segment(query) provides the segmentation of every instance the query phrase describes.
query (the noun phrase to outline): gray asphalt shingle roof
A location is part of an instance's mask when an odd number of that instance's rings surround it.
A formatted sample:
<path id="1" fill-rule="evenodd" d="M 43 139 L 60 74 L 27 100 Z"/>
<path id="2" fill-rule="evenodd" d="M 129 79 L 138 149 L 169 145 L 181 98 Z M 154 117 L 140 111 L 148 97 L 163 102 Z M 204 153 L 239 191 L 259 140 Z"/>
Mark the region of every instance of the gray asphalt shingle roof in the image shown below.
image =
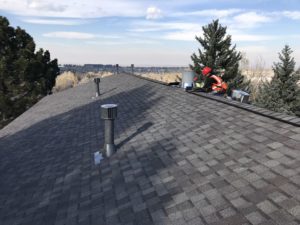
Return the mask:
<path id="1" fill-rule="evenodd" d="M 300 128 L 218 102 L 186 93 L 179 89 L 165 86 L 123 74 L 105 78 L 101 82 L 101 98 L 91 99 L 94 94 L 94 84 L 90 83 L 46 97 L 6 127 L 0 131 L 0 223 L 5 225 L 32 224 L 111 224 L 210 224 L 217 225 L 252 224 L 295 225 L 300 223 Z M 105 103 L 115 103 L 119 105 L 116 126 L 116 144 L 119 150 L 111 158 L 102 160 L 100 165 L 94 165 L 93 153 L 102 149 L 103 141 L 103 122 L 100 118 L 100 105 Z"/>

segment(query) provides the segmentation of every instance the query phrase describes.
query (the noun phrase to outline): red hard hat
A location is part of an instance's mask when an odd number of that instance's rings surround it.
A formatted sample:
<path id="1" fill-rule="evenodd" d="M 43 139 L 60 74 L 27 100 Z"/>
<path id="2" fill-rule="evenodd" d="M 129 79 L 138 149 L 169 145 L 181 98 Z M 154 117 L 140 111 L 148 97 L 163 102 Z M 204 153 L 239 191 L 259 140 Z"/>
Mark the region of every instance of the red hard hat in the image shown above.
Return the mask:
<path id="1" fill-rule="evenodd" d="M 202 74 L 205 76 L 213 70 L 209 67 L 204 67 L 202 70 Z"/>

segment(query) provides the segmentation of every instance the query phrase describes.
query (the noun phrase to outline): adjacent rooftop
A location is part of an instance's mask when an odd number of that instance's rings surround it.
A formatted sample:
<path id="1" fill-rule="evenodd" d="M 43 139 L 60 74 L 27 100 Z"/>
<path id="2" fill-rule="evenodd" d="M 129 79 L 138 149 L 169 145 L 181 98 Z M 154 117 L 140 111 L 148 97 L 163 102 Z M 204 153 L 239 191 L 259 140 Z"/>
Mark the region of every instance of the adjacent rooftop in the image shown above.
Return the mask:
<path id="1" fill-rule="evenodd" d="M 0 224 L 11 225 L 53 224 L 58 225 L 80 224 L 85 225 L 151 224 L 228 225 L 300 225 L 300 127 L 269 118 L 220 102 L 187 93 L 178 88 L 165 86 L 124 74 L 119 74 L 101 79 L 101 97 L 94 98 L 94 84 L 90 83 L 46 97 L 6 127 L 0 131 Z M 94 153 L 102 149 L 104 141 L 104 127 L 100 117 L 100 106 L 106 103 L 118 103 L 118 117 L 115 125 L 117 152 L 110 158 L 103 159 L 99 165 L 94 164 Z"/>

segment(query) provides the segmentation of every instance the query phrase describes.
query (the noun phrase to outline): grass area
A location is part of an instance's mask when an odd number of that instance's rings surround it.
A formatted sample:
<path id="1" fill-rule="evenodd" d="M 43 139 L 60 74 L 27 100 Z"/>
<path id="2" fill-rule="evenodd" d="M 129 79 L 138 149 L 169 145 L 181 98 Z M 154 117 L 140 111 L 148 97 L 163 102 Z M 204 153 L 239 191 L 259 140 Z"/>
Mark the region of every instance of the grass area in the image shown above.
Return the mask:
<path id="1" fill-rule="evenodd" d="M 182 78 L 182 73 L 180 72 L 168 72 L 164 73 L 146 73 L 140 74 L 140 76 L 156 80 L 161 81 L 166 83 L 177 82 L 181 82 Z"/>
<path id="2" fill-rule="evenodd" d="M 253 70 L 243 70 L 242 73 L 246 78 L 252 80 L 250 81 L 256 84 L 260 83 L 263 81 L 270 81 L 273 75 L 273 71 L 272 70 L 260 69 L 257 69 Z M 147 73 L 139 74 L 140 76 L 149 78 L 165 82 L 169 83 L 170 82 L 180 82 L 182 78 L 182 73 L 180 72 L 171 72 L 167 73 Z"/>
<path id="3" fill-rule="evenodd" d="M 113 74 L 110 72 L 102 72 L 96 73 L 90 72 L 83 74 L 76 74 L 72 72 L 68 71 L 61 74 L 56 78 L 55 86 L 53 88 L 53 92 L 59 92 L 76 86 L 79 85 L 86 83 L 90 81 L 94 78 L 98 77 L 102 78 L 105 77 L 110 76 Z"/>

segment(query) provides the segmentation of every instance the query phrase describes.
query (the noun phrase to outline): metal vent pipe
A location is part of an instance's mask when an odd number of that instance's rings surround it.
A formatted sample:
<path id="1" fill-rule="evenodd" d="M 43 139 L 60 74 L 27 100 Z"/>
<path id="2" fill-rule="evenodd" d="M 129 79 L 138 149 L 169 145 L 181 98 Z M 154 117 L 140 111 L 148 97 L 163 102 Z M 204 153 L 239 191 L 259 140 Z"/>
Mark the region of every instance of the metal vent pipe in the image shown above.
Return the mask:
<path id="1" fill-rule="evenodd" d="M 119 64 L 116 64 L 116 74 L 119 74 Z"/>
<path id="2" fill-rule="evenodd" d="M 110 157 L 111 155 L 115 153 L 116 149 L 114 142 L 114 121 L 117 117 L 117 105 L 115 104 L 104 104 L 106 105 L 101 105 L 101 117 L 104 121 L 105 129 L 104 135 L 105 135 L 104 141 L 105 140 L 103 153 L 106 157 Z"/>
<path id="3" fill-rule="evenodd" d="M 100 96 L 100 78 L 94 78 L 95 85 L 96 89 L 96 97 Z"/>
<path id="4" fill-rule="evenodd" d="M 134 73 L 134 64 L 131 64 L 131 69 L 133 75 Z"/>

